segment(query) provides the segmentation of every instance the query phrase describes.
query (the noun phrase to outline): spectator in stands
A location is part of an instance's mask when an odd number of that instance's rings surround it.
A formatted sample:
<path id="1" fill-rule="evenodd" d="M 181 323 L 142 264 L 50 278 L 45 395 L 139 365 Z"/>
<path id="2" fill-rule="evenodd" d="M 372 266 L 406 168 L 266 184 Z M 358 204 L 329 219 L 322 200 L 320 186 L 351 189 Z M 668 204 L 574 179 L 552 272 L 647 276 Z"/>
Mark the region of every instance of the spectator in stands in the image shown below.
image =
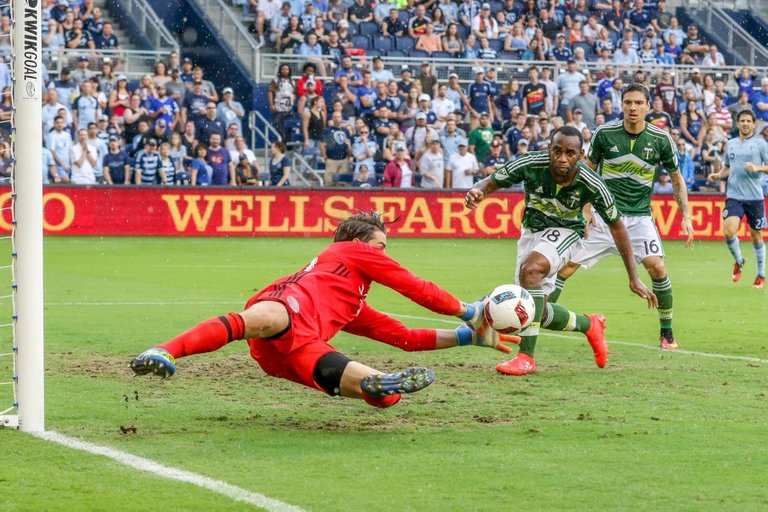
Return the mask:
<path id="1" fill-rule="evenodd" d="M 409 155 L 414 161 L 418 161 L 432 139 L 439 138 L 437 131 L 427 125 L 427 114 L 421 111 L 417 111 L 414 116 L 415 121 L 415 125 L 407 129 L 405 133 L 405 138 Z"/>
<path id="2" fill-rule="evenodd" d="M 653 192 L 656 194 L 672 194 L 674 190 L 670 178 L 669 174 L 666 169 L 662 169 L 659 173 L 658 180 L 654 182 L 653 187 Z"/>
<path id="3" fill-rule="evenodd" d="M 180 70 L 182 64 L 181 63 L 180 56 L 178 52 L 174 50 L 169 53 L 167 61 L 168 68 L 170 69 L 172 74 L 173 69 Z"/>
<path id="4" fill-rule="evenodd" d="M 689 80 L 684 83 L 683 88 L 683 92 L 689 90 L 693 91 L 692 101 L 699 103 L 703 102 L 704 98 L 704 92 L 701 74 L 699 68 L 692 68 Z"/>
<path id="5" fill-rule="evenodd" d="M 141 98 L 143 104 L 149 97 L 155 94 L 155 90 L 151 75 L 145 73 L 141 78 L 137 86 L 132 93 L 138 94 Z"/>
<path id="6" fill-rule="evenodd" d="M 166 85 L 171 79 L 171 78 L 167 71 L 167 67 L 165 62 L 160 60 L 155 63 L 154 70 L 154 74 L 152 77 L 152 82 L 156 90 L 160 85 Z"/>
<path id="7" fill-rule="evenodd" d="M 258 176 L 259 168 L 257 158 L 251 149 L 248 148 L 246 144 L 245 139 L 241 134 L 235 137 L 233 148 L 230 150 L 230 157 L 233 162 L 239 162 L 240 159 L 244 157 L 249 164 L 255 171 L 254 176 Z"/>
<path id="8" fill-rule="evenodd" d="M 589 85 L 586 79 L 580 81 L 578 85 L 579 89 L 579 93 L 570 99 L 570 106 L 572 110 L 579 109 L 582 113 L 584 123 L 591 129 L 596 128 L 595 121 L 595 117 L 599 110 L 599 100 L 597 96 L 590 92 Z"/>
<path id="9" fill-rule="evenodd" d="M 298 16 L 290 16 L 288 23 L 280 35 L 278 49 L 282 53 L 289 54 L 298 53 L 300 46 L 304 43 L 305 39 L 304 32 Z"/>
<path id="10" fill-rule="evenodd" d="M 322 19 L 315 10 L 315 7 L 312 0 L 304 0 L 303 10 L 299 16 L 301 29 L 305 34 L 309 34 L 316 26 L 316 22 L 319 18 L 322 23 Z"/>
<path id="11" fill-rule="evenodd" d="M 334 75 L 334 80 L 337 85 L 341 85 L 340 77 L 345 76 L 347 79 L 347 85 L 350 87 L 357 87 L 362 85 L 362 74 L 353 67 L 352 57 L 346 55 L 342 57 L 341 66 Z"/>
<path id="12" fill-rule="evenodd" d="M 202 80 L 194 80 L 191 91 L 186 94 L 182 104 L 180 121 L 185 124 L 189 119 L 195 123 L 206 115 L 206 106 L 208 102 L 213 100 L 208 95 L 203 92 Z"/>
<path id="13" fill-rule="evenodd" d="M 134 171 L 134 183 L 144 185 L 166 184 L 163 176 L 160 175 L 160 156 L 157 152 L 157 141 L 152 138 L 147 138 L 143 147 L 143 150 L 138 153 L 136 157 Z"/>
<path id="14" fill-rule="evenodd" d="M 70 49 L 89 50 L 95 49 L 95 45 L 91 35 L 88 31 L 84 29 L 83 20 L 75 18 L 72 30 L 65 31 L 65 39 L 66 47 Z"/>
<path id="15" fill-rule="evenodd" d="M 711 75 L 704 75 L 702 83 L 702 111 L 707 115 L 711 112 L 714 107 L 714 100 L 716 92 L 714 80 Z"/>
<path id="16" fill-rule="evenodd" d="M 183 144 L 182 134 L 178 132 L 174 132 L 171 136 L 171 156 L 175 159 L 180 162 L 184 172 L 187 172 L 187 167 L 192 159 L 189 155 L 191 154 L 187 146 Z"/>
<path id="17" fill-rule="evenodd" d="M 102 60 L 101 73 L 97 76 L 100 90 L 109 98 L 116 83 L 116 76 L 113 71 L 113 66 L 111 58 L 106 57 Z"/>
<path id="18" fill-rule="evenodd" d="M 225 87 L 222 92 L 223 96 L 223 100 L 217 105 L 217 118 L 223 123 L 228 126 L 232 124 L 237 125 L 238 134 L 242 134 L 242 120 L 245 115 L 245 110 L 242 104 L 234 99 L 234 90 L 230 87 Z"/>
<path id="19" fill-rule="evenodd" d="M 291 141 L 291 136 L 290 132 L 286 124 L 287 121 L 295 116 L 294 108 L 296 103 L 296 86 L 291 76 L 291 70 L 288 64 L 283 63 L 279 66 L 277 76 L 271 81 L 267 92 L 268 98 L 269 108 L 272 115 L 273 124 L 284 141 Z"/>
<path id="20" fill-rule="evenodd" d="M 67 8 L 64 15 L 63 19 L 59 20 L 60 25 L 59 27 L 66 39 L 67 33 L 74 29 L 74 21 L 76 17 L 75 13 L 73 9 Z"/>
<path id="21" fill-rule="evenodd" d="M 644 7 L 644 0 L 635 0 L 634 8 L 627 13 L 628 26 L 639 34 L 644 33 L 648 26 L 651 25 L 651 15 Z"/>
<path id="22" fill-rule="evenodd" d="M 265 10 L 265 17 L 269 22 L 268 26 L 270 31 L 269 38 L 270 43 L 280 52 L 281 50 L 281 37 L 290 20 L 291 14 L 291 3 L 284 0 L 281 4 L 278 0 L 259 0 L 259 9 L 261 9 L 263 3 Z M 263 32 L 259 32 L 259 36 L 260 40 L 259 44 L 263 46 L 265 42 L 263 36 Z M 259 18 L 257 16 L 257 31 L 258 33 Z M 268 10 L 270 15 L 266 18 L 266 11 Z"/>
<path id="23" fill-rule="evenodd" d="M 677 118 L 677 92 L 672 80 L 671 74 L 668 69 L 664 69 L 661 74 L 661 78 L 655 87 L 653 95 L 661 98 L 663 105 L 663 110 L 671 116 L 673 120 Z"/>
<path id="24" fill-rule="evenodd" d="M 45 138 L 45 144 L 47 148 L 51 150 L 52 156 L 56 166 L 56 172 L 49 176 L 50 181 L 57 183 L 69 183 L 71 174 L 71 156 L 72 138 L 70 133 L 65 130 L 66 125 L 65 120 L 62 116 L 57 116 L 54 120 L 53 127 L 53 131 L 49 132 Z"/>
<path id="25" fill-rule="evenodd" d="M 416 42 L 415 48 L 429 53 L 437 52 L 442 50 L 442 44 L 440 36 L 434 32 L 434 25 L 430 20 L 426 25 L 425 33 L 419 35 Z"/>
<path id="26" fill-rule="evenodd" d="M 102 170 L 105 183 L 109 185 L 129 185 L 131 176 L 131 169 L 128 154 L 121 149 L 121 142 L 119 137 L 113 136 L 109 140 L 108 149 L 108 153 L 104 156 L 102 164 Z"/>
<path id="27" fill-rule="evenodd" d="M 490 117 L 488 112 L 483 112 L 480 114 L 479 125 L 470 132 L 468 143 L 468 151 L 477 157 L 478 162 L 482 162 L 489 151 L 495 133 L 492 127 Z"/>
<path id="28" fill-rule="evenodd" d="M 390 70 L 384 67 L 384 62 L 382 58 L 376 55 L 373 60 L 373 68 L 371 72 L 373 82 L 377 84 L 381 82 L 386 83 L 392 80 L 394 80 L 394 76 Z"/>
<path id="29" fill-rule="evenodd" d="M 538 68 L 533 66 L 528 69 L 529 82 L 523 86 L 522 92 L 523 100 L 523 113 L 525 116 L 530 115 L 535 115 L 546 109 L 546 104 L 547 90 L 546 86 L 539 81 L 539 75 Z"/>
<path id="30" fill-rule="evenodd" d="M 179 109 L 174 100 L 166 95 L 167 91 L 165 84 L 157 86 L 156 95 L 150 97 L 147 101 L 150 121 L 151 119 L 156 126 L 162 119 L 167 127 L 171 130 L 175 130 L 179 119 Z"/>
<path id="31" fill-rule="evenodd" d="M 405 100 L 401 103 L 397 113 L 398 114 L 397 119 L 401 129 L 406 131 L 414 126 L 415 126 L 415 116 L 419 109 L 419 102 L 418 100 L 420 95 L 418 87 L 411 87 L 406 95 Z"/>
<path id="32" fill-rule="evenodd" d="M 214 85 L 211 81 L 204 79 L 204 73 L 203 69 L 199 65 L 193 69 L 193 84 L 198 81 L 200 81 L 202 86 L 202 93 L 208 96 L 212 101 L 217 102 L 219 101 L 219 97 Z"/>
<path id="33" fill-rule="evenodd" d="M 55 19 L 51 18 L 49 21 L 49 27 L 48 32 L 43 34 L 41 41 L 43 48 L 50 50 L 52 52 L 57 52 L 65 47 L 66 45 L 65 39 L 59 29 L 60 27 L 58 23 Z"/>
<path id="34" fill-rule="evenodd" d="M 211 178 L 213 170 L 207 161 L 207 148 L 203 145 L 197 145 L 195 148 L 195 153 L 196 157 L 191 161 L 188 168 L 190 175 L 190 184 L 193 186 L 206 186 L 211 184 Z"/>
<path id="35" fill-rule="evenodd" d="M 679 61 L 683 64 L 699 64 L 702 60 L 704 56 L 709 50 L 709 46 L 704 38 L 698 33 L 698 27 L 694 24 L 690 24 L 688 27 L 686 36 L 683 40 L 682 44 L 683 52 Z"/>
<path id="36" fill-rule="evenodd" d="M 222 136 L 217 132 L 212 132 L 210 136 L 206 159 L 212 170 L 211 181 L 211 185 L 217 185 L 221 186 L 228 185 L 233 186 L 236 184 L 235 173 L 235 163 L 231 160 L 229 152 L 221 145 Z"/>
<path id="37" fill-rule="evenodd" d="M 318 16 L 315 20 L 314 24 L 314 28 L 308 33 L 312 33 L 316 35 L 319 43 L 323 45 L 327 42 L 329 35 L 329 31 L 325 29 L 324 21 L 322 17 Z"/>
<path id="38" fill-rule="evenodd" d="M 621 115 L 616 111 L 612 97 L 608 96 L 601 101 L 601 110 L 596 118 L 596 125 L 600 126 L 598 119 L 601 114 L 603 117 L 603 122 L 607 123 L 617 119 L 621 118 Z"/>
<path id="39" fill-rule="evenodd" d="M 95 121 L 101 113 L 97 100 L 92 93 L 92 84 L 88 81 L 84 81 L 80 86 L 80 96 L 74 100 L 72 110 L 74 125 L 76 129 L 87 128 L 88 124 Z"/>
<path id="40" fill-rule="evenodd" d="M 72 164 L 71 179 L 71 183 L 81 185 L 91 185 L 97 183 L 95 172 L 95 168 L 98 160 L 98 149 L 89 143 L 87 129 L 79 129 L 77 132 L 77 142 L 71 146 L 71 160 Z"/>
<path id="41" fill-rule="evenodd" d="M 407 25 L 399 18 L 399 11 L 395 8 L 391 8 L 389 11 L 389 16 L 382 21 L 381 26 L 381 34 L 393 37 L 400 37 L 404 35 L 408 29 Z"/>
<path id="42" fill-rule="evenodd" d="M 431 20 L 433 25 L 433 29 L 434 33 L 441 37 L 445 32 L 449 23 L 441 7 L 437 7 L 432 10 L 431 16 Z"/>
<path id="43" fill-rule="evenodd" d="M 337 23 L 343 20 L 346 21 L 348 18 L 348 7 L 343 0 L 330 0 L 328 9 L 325 14 L 326 14 L 326 20 L 335 23 Z"/>
<path id="44" fill-rule="evenodd" d="M 373 10 L 371 7 L 370 2 L 366 2 L 366 0 L 355 0 L 353 4 L 347 9 L 347 20 L 355 23 L 372 22 L 374 21 Z"/>
<path id="45" fill-rule="evenodd" d="M 194 81 L 193 74 L 193 62 L 191 58 L 187 57 L 182 59 L 182 65 L 180 77 L 183 82 L 189 87 L 191 87 Z"/>
<path id="46" fill-rule="evenodd" d="M 257 185 L 259 182 L 259 172 L 257 167 L 254 167 L 252 163 L 248 161 L 248 156 L 245 154 L 241 154 L 237 157 L 232 159 L 236 162 L 235 173 L 236 184 L 239 186 L 246 185 Z"/>
<path id="47" fill-rule="evenodd" d="M 295 53 L 303 57 L 317 65 L 318 68 L 321 75 L 325 75 L 327 71 L 323 57 L 323 47 L 319 42 L 316 34 L 313 32 L 306 35 L 306 40 L 300 44 Z"/>
<path id="48" fill-rule="evenodd" d="M 149 135 L 153 138 L 158 141 L 158 149 L 161 144 L 170 142 L 171 134 L 167 122 L 164 118 L 159 118 L 154 124 L 154 125 L 150 130 L 151 134 Z"/>
<path id="49" fill-rule="evenodd" d="M 447 84 L 443 83 L 438 85 L 437 91 L 437 95 L 433 101 L 431 107 L 436 116 L 435 128 L 441 130 L 444 126 L 449 114 L 451 114 L 461 107 L 455 106 L 454 102 L 447 97 Z"/>
<path id="50" fill-rule="evenodd" d="M 407 156 L 407 150 L 401 145 L 395 146 L 395 158 L 385 166 L 382 184 L 383 187 L 410 188 L 415 187 L 415 173 L 411 161 Z"/>
<path id="51" fill-rule="evenodd" d="M 209 101 L 206 105 L 205 110 L 206 115 L 195 122 L 196 130 L 196 137 L 200 143 L 208 146 L 208 158 L 210 159 L 214 149 L 211 139 L 214 134 L 219 135 L 219 145 L 225 137 L 226 125 L 217 118 L 217 114 L 216 105 L 213 101 Z"/>
<path id="52" fill-rule="evenodd" d="M 678 44 L 682 44 L 686 36 L 686 34 L 679 25 L 679 20 L 674 16 L 670 16 L 669 26 L 663 30 L 662 36 L 665 42 L 669 43 L 673 35 L 675 40 Z"/>
<path id="53" fill-rule="evenodd" d="M 352 146 L 352 153 L 354 165 L 354 172 L 358 173 L 361 166 L 365 165 L 367 169 L 375 169 L 375 163 L 374 157 L 379 149 L 374 137 L 371 136 L 369 127 L 364 125 L 359 130 Z"/>
<path id="54" fill-rule="evenodd" d="M 522 25 L 518 23 L 513 25 L 509 34 L 504 40 L 503 49 L 504 52 L 517 52 L 521 55 L 528 47 L 529 41 L 524 34 Z"/>
<path id="55" fill-rule="evenodd" d="M 431 140 L 427 151 L 424 152 L 418 163 L 419 174 L 421 175 L 421 180 L 420 184 L 422 188 L 443 188 L 444 184 L 445 170 L 445 161 L 439 137 Z"/>
<path id="56" fill-rule="evenodd" d="M 708 51 L 702 59 L 701 64 L 704 67 L 723 67 L 726 65 L 725 60 L 722 54 L 718 50 L 717 46 L 715 44 L 711 44 Z"/>
<path id="57" fill-rule="evenodd" d="M 166 83 L 167 94 L 174 100 L 177 106 L 181 109 L 187 90 L 185 83 L 181 80 L 179 68 L 172 68 L 170 72 L 171 80 Z"/>
<path id="58" fill-rule="evenodd" d="M 475 156 L 467 151 L 467 140 L 462 140 L 458 142 L 458 152 L 450 157 L 446 165 L 445 172 L 445 178 L 446 188 L 461 189 L 466 190 L 471 189 L 475 181 L 475 177 L 479 177 L 480 172 L 479 165 Z"/>
<path id="59" fill-rule="evenodd" d="M 66 112 L 66 124 L 72 124 L 72 118 L 68 107 L 59 101 L 57 91 L 54 87 L 47 90 L 45 99 L 47 100 L 42 107 L 42 120 L 44 137 L 52 130 L 53 130 L 55 118 L 59 115 L 58 112 L 63 108 Z M 9 87 L 7 86 L 3 88 L 3 98 L 11 96 L 9 92 L 6 96 L 6 91 L 10 91 Z"/>
<path id="60" fill-rule="evenodd" d="M 431 105 L 431 100 L 428 94 L 424 93 L 418 94 L 418 107 L 414 114 L 420 112 L 424 113 L 427 117 L 427 126 L 435 129 L 439 129 L 439 126 L 437 126 L 438 121 L 436 113 L 432 110 Z M 412 89 L 415 91 L 417 89 Z"/>
<path id="61" fill-rule="evenodd" d="M 108 145 L 101 139 L 98 136 L 99 129 L 97 123 L 89 123 L 87 130 L 87 138 L 89 144 L 96 148 L 97 152 L 97 161 L 94 167 L 94 174 L 98 183 L 104 183 L 103 172 L 103 160 L 108 151 Z"/>
<path id="62" fill-rule="evenodd" d="M 761 89 L 755 92 L 752 97 L 751 100 L 757 121 L 755 132 L 758 133 L 762 130 L 763 125 L 768 121 L 768 76 L 761 79 Z"/>
<path id="63" fill-rule="evenodd" d="M 471 30 L 473 35 L 479 40 L 482 38 L 493 39 L 499 39 L 499 27 L 497 22 L 491 12 L 490 4 L 486 3 L 483 3 L 481 9 L 477 15 L 472 18 L 471 23 Z"/>
<path id="64" fill-rule="evenodd" d="M 338 111 L 334 111 L 331 117 L 331 121 L 325 129 L 319 146 L 321 157 L 325 162 L 324 182 L 325 186 L 331 186 L 334 182 L 334 176 L 342 174 L 349 174 L 349 162 L 352 156 L 351 139 L 349 129 L 342 127 L 342 114 Z"/>
<path id="65" fill-rule="evenodd" d="M 657 33 L 662 34 L 669 26 L 673 15 L 667 10 L 666 0 L 658 0 L 655 11 L 651 13 L 651 25 L 653 26 Z"/>
<path id="66" fill-rule="evenodd" d="M 138 127 L 140 122 L 149 122 L 149 113 L 147 109 L 143 107 L 141 97 L 137 94 L 132 94 L 130 101 L 130 105 L 124 110 L 123 119 L 124 132 L 126 141 L 133 141 L 134 137 L 138 134 Z"/>
<path id="67" fill-rule="evenodd" d="M 680 116 L 680 127 L 682 136 L 694 147 L 700 150 L 707 130 L 706 121 L 703 112 L 699 110 L 695 101 L 687 101 L 686 108 Z"/>
<path id="68" fill-rule="evenodd" d="M 621 39 L 619 50 L 614 53 L 613 62 L 618 66 L 624 66 L 629 67 L 638 65 L 640 61 L 637 52 L 631 48 L 631 44 L 629 40 L 625 39 Z"/>
<path id="69" fill-rule="evenodd" d="M 737 70 L 734 74 L 738 87 L 738 92 L 746 91 L 750 99 L 754 91 L 754 85 L 758 75 L 758 71 L 754 67 L 744 66 Z"/>
<path id="70" fill-rule="evenodd" d="M 500 166 L 510 159 L 503 150 L 503 144 L 501 138 L 497 137 L 491 142 L 489 151 L 483 159 L 478 161 L 481 168 L 479 175 L 482 177 L 488 176 L 496 170 L 497 166 Z"/>
<path id="71" fill-rule="evenodd" d="M 566 36 L 562 33 L 558 33 L 555 40 L 555 45 L 551 48 L 547 54 L 547 60 L 565 62 L 573 58 L 573 54 L 570 48 L 566 44 Z"/>
<path id="72" fill-rule="evenodd" d="M 181 143 L 186 149 L 187 155 L 196 155 L 196 147 L 199 145 L 196 136 L 195 122 L 191 121 L 186 121 L 188 122 L 184 123 L 183 130 L 180 135 Z"/>
<path id="73" fill-rule="evenodd" d="M 667 67 L 674 66 L 675 62 L 674 56 L 670 54 L 666 53 L 665 45 L 663 42 L 659 42 L 656 46 L 656 52 L 655 63 Z"/>
<path id="74" fill-rule="evenodd" d="M 750 102 L 750 94 L 745 90 L 743 90 L 738 93 L 738 97 L 735 103 L 731 104 L 727 107 L 733 118 L 737 117 L 738 113 L 744 110 L 754 111 L 754 107 Z"/>
<path id="75" fill-rule="evenodd" d="M 652 109 L 646 116 L 645 121 L 663 130 L 667 131 L 672 128 L 673 122 L 670 114 L 664 111 L 664 102 L 661 96 L 654 96 L 652 103 Z"/>
<path id="76" fill-rule="evenodd" d="M 557 82 L 557 88 L 559 92 L 559 103 L 560 107 L 559 112 L 566 121 L 572 121 L 572 109 L 571 102 L 581 91 L 581 83 L 586 81 L 586 77 L 579 71 L 575 60 L 571 58 L 567 60 L 566 71 L 560 73 Z"/>
<path id="77" fill-rule="evenodd" d="M 442 50 L 451 54 L 451 56 L 456 56 L 463 55 L 464 51 L 464 45 L 458 31 L 458 25 L 455 23 L 450 23 L 447 27 L 446 31 L 441 41 Z"/>
<path id="78" fill-rule="evenodd" d="M 664 47 L 665 54 L 667 54 L 676 62 L 680 62 L 683 52 L 682 47 L 681 47 L 677 38 L 674 34 L 670 34 L 670 35 L 665 44 Z"/>
<path id="79" fill-rule="evenodd" d="M 481 8 L 481 4 L 476 0 L 462 0 L 458 8 L 458 21 L 464 26 L 471 29 L 472 20 L 479 15 Z"/>
<path id="80" fill-rule="evenodd" d="M 353 48 L 353 44 L 351 41 L 351 37 L 352 35 L 349 30 L 349 22 L 346 20 L 340 20 L 337 25 L 338 40 L 339 44 L 343 50 L 347 55 L 351 54 L 350 52 Z M 358 51 L 354 51 L 355 55 L 360 55 L 364 56 L 364 50 L 360 50 Z"/>
<path id="81" fill-rule="evenodd" d="M 454 117 L 449 117 L 446 121 L 445 129 L 443 131 L 440 135 L 440 139 L 442 148 L 444 161 L 446 164 L 452 155 L 458 153 L 458 145 L 459 141 L 467 141 L 463 134 L 459 132 L 456 121 Z"/>
<path id="82" fill-rule="evenodd" d="M 623 8 L 622 1 L 620 0 L 612 0 L 610 10 L 604 14 L 603 18 L 607 29 L 617 34 L 621 34 L 624 27 L 624 22 L 626 18 L 626 14 Z"/>
<path id="83" fill-rule="evenodd" d="M 398 11 L 397 0 L 377 1 L 373 11 L 374 22 L 381 26 L 388 20 L 392 20 L 391 13 L 394 10 L 396 14 Z"/>
<path id="84" fill-rule="evenodd" d="M 72 11 L 69 6 L 69 0 L 56 0 L 55 4 L 50 8 L 50 15 L 51 19 L 59 23 L 63 22 L 65 18 L 68 11 L 70 12 Z"/>

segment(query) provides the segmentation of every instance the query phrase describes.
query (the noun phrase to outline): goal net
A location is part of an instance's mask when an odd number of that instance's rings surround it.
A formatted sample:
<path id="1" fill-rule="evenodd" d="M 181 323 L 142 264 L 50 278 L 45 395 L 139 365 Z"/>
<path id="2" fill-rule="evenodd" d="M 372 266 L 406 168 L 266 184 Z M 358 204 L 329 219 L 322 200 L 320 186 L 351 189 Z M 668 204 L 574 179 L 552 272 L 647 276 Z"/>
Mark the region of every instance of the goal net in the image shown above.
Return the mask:
<path id="1" fill-rule="evenodd" d="M 10 34 L 0 34 L 9 40 L 11 51 L 12 107 L 10 118 L 0 122 L 10 123 L 10 154 L 0 158 L 9 157 L 10 178 L 7 184 L 11 189 L 3 194 L 0 206 L 2 216 L 0 240 L 0 424 L 32 432 L 44 430 L 43 303 L 43 253 L 42 129 L 41 114 L 42 110 L 43 68 L 41 62 L 41 46 L 40 21 L 42 0 L 13 0 L 12 4 L 0 7 L 9 10 L 13 28 Z"/>

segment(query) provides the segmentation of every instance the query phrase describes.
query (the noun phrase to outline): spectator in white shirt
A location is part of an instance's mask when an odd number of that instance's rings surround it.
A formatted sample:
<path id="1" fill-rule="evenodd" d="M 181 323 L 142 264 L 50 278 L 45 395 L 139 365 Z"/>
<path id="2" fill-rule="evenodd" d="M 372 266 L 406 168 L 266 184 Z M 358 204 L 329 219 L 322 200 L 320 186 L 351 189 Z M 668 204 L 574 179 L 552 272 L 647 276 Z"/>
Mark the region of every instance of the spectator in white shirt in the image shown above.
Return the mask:
<path id="1" fill-rule="evenodd" d="M 723 55 L 718 50 L 716 45 L 713 44 L 709 46 L 709 50 L 707 54 L 703 57 L 701 64 L 702 67 L 724 67 L 726 64 Z"/>
<path id="2" fill-rule="evenodd" d="M 471 189 L 475 180 L 475 176 L 479 175 L 480 169 L 476 158 L 474 154 L 468 152 L 467 141 L 463 140 L 458 143 L 458 152 L 450 157 L 446 166 L 445 171 L 446 176 L 445 180 L 446 188 L 460 189 L 467 190 Z"/>
<path id="3" fill-rule="evenodd" d="M 88 142 L 88 133 L 86 129 L 80 129 L 77 133 L 78 142 L 71 147 L 71 160 L 72 164 L 71 179 L 71 183 L 87 185 L 97 183 L 96 179 L 95 170 L 98 159 L 98 149 Z"/>
<path id="4" fill-rule="evenodd" d="M 634 66 L 639 64 L 639 58 L 636 51 L 630 47 L 630 41 L 626 40 L 622 40 L 620 49 L 614 53 L 613 61 L 616 65 L 625 66 Z"/>

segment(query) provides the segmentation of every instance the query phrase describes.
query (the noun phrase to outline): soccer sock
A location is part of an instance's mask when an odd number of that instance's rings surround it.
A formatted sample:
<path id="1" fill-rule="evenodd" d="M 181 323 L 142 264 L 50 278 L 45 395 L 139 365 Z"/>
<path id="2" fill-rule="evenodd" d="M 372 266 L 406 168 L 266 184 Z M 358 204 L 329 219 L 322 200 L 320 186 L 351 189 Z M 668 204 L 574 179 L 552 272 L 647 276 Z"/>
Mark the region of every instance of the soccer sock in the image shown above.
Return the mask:
<path id="1" fill-rule="evenodd" d="M 586 333 L 592 322 L 584 315 L 575 313 L 558 304 L 552 304 L 546 303 L 547 319 L 541 323 L 541 327 L 551 330 L 560 331 L 574 331 Z"/>
<path id="2" fill-rule="evenodd" d="M 672 285 L 667 275 L 663 279 L 652 279 L 652 289 L 658 300 L 658 312 L 661 329 L 667 329 L 672 327 L 673 305 Z"/>
<path id="3" fill-rule="evenodd" d="M 362 397 L 365 402 L 375 407 L 380 408 L 387 408 L 392 406 L 399 402 L 401 398 L 400 394 L 389 395 L 379 396 L 372 396 L 362 391 Z"/>
<path id="4" fill-rule="evenodd" d="M 533 358 L 541 320 L 544 310 L 544 295 L 541 287 L 533 288 L 527 290 L 531 295 L 534 301 L 536 308 L 533 321 L 520 335 L 521 339 L 519 351 Z"/>
<path id="5" fill-rule="evenodd" d="M 758 245 L 753 244 L 753 248 L 755 256 L 757 269 L 757 275 L 765 277 L 765 259 L 766 251 L 764 242 L 762 242 Z"/>
<path id="6" fill-rule="evenodd" d="M 556 303 L 564 287 L 566 280 L 558 276 L 557 275 L 555 283 L 555 289 L 548 297 L 548 303 L 552 303 L 552 304 Z"/>
<path id="7" fill-rule="evenodd" d="M 726 243 L 730 252 L 732 255 L 736 263 L 743 263 L 743 258 L 740 249 L 739 241 L 738 237 L 734 237 L 730 239 L 726 238 Z"/>
<path id="8" fill-rule="evenodd" d="M 175 358 L 201 353 L 211 352 L 217 350 L 232 341 L 239 340 L 244 337 L 245 326 L 242 317 L 237 313 L 230 313 L 226 315 L 209 319 L 182 333 L 166 343 L 157 347 L 167 350 Z"/>

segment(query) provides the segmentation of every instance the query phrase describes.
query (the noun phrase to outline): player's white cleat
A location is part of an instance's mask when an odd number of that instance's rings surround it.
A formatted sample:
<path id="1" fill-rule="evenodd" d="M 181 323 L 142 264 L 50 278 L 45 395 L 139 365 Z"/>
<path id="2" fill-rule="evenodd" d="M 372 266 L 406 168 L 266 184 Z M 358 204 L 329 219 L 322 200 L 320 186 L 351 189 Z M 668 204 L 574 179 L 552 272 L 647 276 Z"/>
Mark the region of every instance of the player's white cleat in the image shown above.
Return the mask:
<path id="1" fill-rule="evenodd" d="M 166 350 L 159 348 L 150 348 L 137 356 L 131 361 L 130 366 L 133 371 L 136 375 L 145 375 L 150 373 L 165 378 L 171 377 L 176 371 L 174 357 Z"/>

